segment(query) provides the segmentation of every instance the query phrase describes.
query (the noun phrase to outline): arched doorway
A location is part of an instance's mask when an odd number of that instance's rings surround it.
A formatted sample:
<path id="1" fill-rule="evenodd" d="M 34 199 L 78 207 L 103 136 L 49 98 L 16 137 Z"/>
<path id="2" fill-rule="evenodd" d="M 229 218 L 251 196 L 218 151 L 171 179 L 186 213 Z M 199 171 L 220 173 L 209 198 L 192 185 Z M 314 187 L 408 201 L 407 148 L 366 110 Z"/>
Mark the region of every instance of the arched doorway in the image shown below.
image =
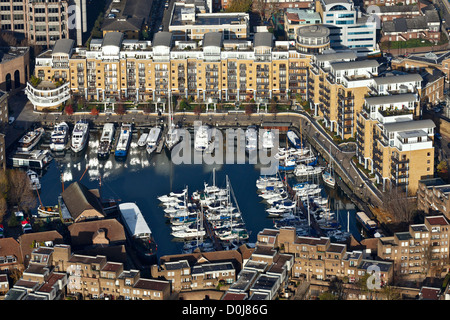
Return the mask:
<path id="1" fill-rule="evenodd" d="M 16 89 L 20 87 L 21 86 L 20 77 L 20 71 L 18 70 L 17 69 L 14 73 L 14 89 Z"/>
<path id="2" fill-rule="evenodd" d="M 8 73 L 5 78 L 5 85 L 6 91 L 10 91 L 12 87 L 11 86 L 11 75 L 12 74 Z"/>

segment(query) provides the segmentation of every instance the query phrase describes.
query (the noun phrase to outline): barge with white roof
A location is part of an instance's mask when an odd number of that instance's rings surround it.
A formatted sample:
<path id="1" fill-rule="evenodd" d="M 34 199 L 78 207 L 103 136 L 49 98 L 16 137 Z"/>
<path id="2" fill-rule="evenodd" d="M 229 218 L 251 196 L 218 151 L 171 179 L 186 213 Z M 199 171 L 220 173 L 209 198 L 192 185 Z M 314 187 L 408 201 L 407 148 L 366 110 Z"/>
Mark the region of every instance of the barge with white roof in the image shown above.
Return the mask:
<path id="1" fill-rule="evenodd" d="M 157 249 L 157 245 L 154 239 L 150 228 L 146 222 L 138 206 L 135 203 L 129 202 L 119 204 L 120 216 L 130 238 L 133 250 L 134 248 L 141 259 L 146 263 L 153 264 L 157 263 L 156 255 Z"/>

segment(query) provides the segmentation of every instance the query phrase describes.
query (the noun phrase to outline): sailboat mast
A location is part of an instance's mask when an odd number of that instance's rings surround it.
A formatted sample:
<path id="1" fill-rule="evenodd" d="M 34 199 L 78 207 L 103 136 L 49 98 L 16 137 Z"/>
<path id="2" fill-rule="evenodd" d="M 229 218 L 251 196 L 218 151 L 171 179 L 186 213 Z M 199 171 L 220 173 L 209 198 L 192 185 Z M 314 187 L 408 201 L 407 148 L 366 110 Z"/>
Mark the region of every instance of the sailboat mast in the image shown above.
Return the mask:
<path id="1" fill-rule="evenodd" d="M 349 232 L 349 211 L 347 211 L 347 232 Z"/>

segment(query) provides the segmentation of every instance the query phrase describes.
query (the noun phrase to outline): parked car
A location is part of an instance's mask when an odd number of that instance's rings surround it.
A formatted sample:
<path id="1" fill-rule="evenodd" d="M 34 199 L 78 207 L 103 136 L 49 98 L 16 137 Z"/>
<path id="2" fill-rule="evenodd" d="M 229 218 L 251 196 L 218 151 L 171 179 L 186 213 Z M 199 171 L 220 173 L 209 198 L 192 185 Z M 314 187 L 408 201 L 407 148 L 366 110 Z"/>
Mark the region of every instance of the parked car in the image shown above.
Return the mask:
<path id="1" fill-rule="evenodd" d="M 435 137 L 440 140 L 442 139 L 442 137 L 439 133 L 435 133 Z"/>
<path id="2" fill-rule="evenodd" d="M 10 124 L 11 124 L 15 121 L 15 117 L 11 116 L 10 115 L 8 122 Z"/>

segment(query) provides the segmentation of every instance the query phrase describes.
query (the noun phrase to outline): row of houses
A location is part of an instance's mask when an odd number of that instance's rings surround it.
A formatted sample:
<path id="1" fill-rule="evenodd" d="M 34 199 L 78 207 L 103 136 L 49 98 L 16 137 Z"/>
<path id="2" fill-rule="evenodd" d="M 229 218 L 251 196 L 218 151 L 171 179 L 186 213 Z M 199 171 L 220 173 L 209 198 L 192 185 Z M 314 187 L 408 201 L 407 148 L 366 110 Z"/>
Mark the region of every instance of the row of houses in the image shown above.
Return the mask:
<path id="1" fill-rule="evenodd" d="M 448 262 L 448 238 L 450 231 L 448 220 L 443 216 L 427 216 L 422 224 L 411 224 L 408 231 L 396 233 L 392 236 L 368 239 L 360 243 L 353 241 L 345 244 L 332 242 L 329 238 L 321 238 L 297 236 L 294 228 L 266 229 L 259 232 L 255 249 L 244 245 L 234 250 L 160 256 L 159 263 L 150 267 L 151 278 L 141 277 L 141 270 L 127 267 L 127 262 L 121 262 L 109 249 L 124 243 L 114 236 L 110 220 L 99 220 L 74 223 L 77 231 L 69 230 L 74 237 L 82 230 L 85 245 L 80 245 L 81 239 L 70 244 L 56 231 L 30 233 L 20 236 L 17 242 L 14 238 L 0 239 L 0 268 L 5 276 L 0 278 L 0 287 L 5 299 L 18 300 L 41 300 L 63 299 L 69 296 L 85 299 L 127 299 L 148 300 L 189 299 L 208 296 L 213 299 L 272 300 L 283 297 L 288 298 L 295 294 L 295 284 L 305 280 L 324 291 L 332 279 L 338 279 L 350 286 L 353 298 L 362 296 L 358 292 L 358 283 L 377 272 L 379 288 L 407 281 L 419 282 L 428 277 L 443 279 L 450 266 Z M 96 228 L 107 234 L 112 243 L 97 242 Z M 447 288 L 438 288 L 439 295 L 445 297 Z M 14 283 L 10 280 L 18 272 L 20 276 Z M 419 294 L 418 288 L 412 288 L 413 296 Z M 85 236 L 92 230 L 93 237 Z M 404 295 L 410 295 L 406 289 Z"/>

